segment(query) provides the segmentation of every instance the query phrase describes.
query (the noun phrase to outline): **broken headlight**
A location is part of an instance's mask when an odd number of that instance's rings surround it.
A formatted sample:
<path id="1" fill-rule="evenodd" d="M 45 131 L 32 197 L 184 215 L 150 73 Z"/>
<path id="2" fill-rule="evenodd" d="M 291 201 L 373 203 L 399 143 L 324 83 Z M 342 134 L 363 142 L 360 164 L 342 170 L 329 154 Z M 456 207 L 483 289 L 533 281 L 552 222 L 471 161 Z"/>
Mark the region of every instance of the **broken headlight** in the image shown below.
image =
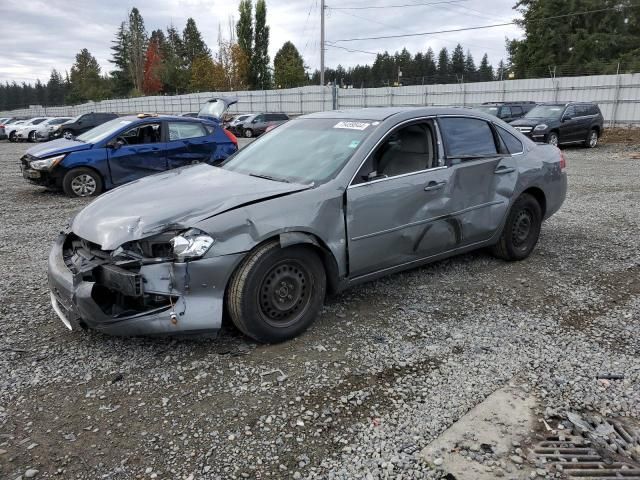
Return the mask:
<path id="1" fill-rule="evenodd" d="M 65 158 L 66 154 L 55 156 L 40 160 L 35 160 L 30 162 L 30 168 L 37 170 L 49 170 L 53 168 Z"/>
<path id="2" fill-rule="evenodd" d="M 189 259 L 193 259 L 201 257 L 209 250 L 214 243 L 214 239 L 205 233 L 197 229 L 190 229 L 183 233 L 172 238 L 170 242 L 174 256 L 179 260 L 183 261 Z"/>

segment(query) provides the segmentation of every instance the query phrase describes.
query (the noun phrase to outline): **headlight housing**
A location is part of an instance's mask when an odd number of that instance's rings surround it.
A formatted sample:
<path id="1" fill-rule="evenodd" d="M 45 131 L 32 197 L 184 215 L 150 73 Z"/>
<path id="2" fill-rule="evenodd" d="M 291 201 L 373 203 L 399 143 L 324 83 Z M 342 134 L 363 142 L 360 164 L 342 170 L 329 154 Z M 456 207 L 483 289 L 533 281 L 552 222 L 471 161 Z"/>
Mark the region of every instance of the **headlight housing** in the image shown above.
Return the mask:
<path id="1" fill-rule="evenodd" d="M 174 256 L 181 261 L 199 258 L 203 256 L 212 246 L 215 242 L 213 238 L 205 233 L 197 229 L 190 229 L 172 238 L 170 242 Z"/>
<path id="2" fill-rule="evenodd" d="M 65 158 L 66 154 L 62 154 L 56 156 L 30 162 L 31 169 L 39 170 L 51 170 Z"/>
<path id="3" fill-rule="evenodd" d="M 544 124 L 539 124 L 533 129 L 536 131 L 542 131 L 548 129 L 548 125 Z"/>

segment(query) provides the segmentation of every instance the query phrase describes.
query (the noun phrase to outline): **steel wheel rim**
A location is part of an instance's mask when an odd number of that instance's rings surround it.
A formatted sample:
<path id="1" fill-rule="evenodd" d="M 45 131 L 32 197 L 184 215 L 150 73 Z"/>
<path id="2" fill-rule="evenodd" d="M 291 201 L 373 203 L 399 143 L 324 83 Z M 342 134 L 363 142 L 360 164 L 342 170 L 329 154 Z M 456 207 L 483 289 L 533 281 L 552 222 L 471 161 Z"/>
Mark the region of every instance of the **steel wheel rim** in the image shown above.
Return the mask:
<path id="1" fill-rule="evenodd" d="M 246 138 L 251 138 L 252 136 L 252 132 L 249 128 L 245 133 Z"/>
<path id="2" fill-rule="evenodd" d="M 590 146 L 590 147 L 594 147 L 597 145 L 598 137 L 597 132 L 593 131 L 592 131 L 589 142 Z"/>
<path id="3" fill-rule="evenodd" d="M 71 182 L 71 188 L 74 193 L 75 194 L 80 197 L 89 196 L 95 193 L 97 185 L 95 179 L 91 176 L 87 174 L 82 174 L 73 178 Z"/>
<path id="4" fill-rule="evenodd" d="M 293 260 L 284 260 L 271 268 L 263 277 L 258 294 L 258 305 L 264 319 L 269 325 L 278 328 L 288 327 L 298 322 L 311 302 L 312 282 L 311 276 L 307 270 L 300 262 Z"/>
<path id="5" fill-rule="evenodd" d="M 557 135 L 552 134 L 549 138 L 549 144 L 555 146 L 559 145 L 558 144 L 558 139 Z"/>
<path id="6" fill-rule="evenodd" d="M 521 210 L 516 216 L 513 224 L 512 233 L 512 242 L 515 248 L 523 248 L 527 246 L 533 227 L 533 216 L 529 210 Z"/>

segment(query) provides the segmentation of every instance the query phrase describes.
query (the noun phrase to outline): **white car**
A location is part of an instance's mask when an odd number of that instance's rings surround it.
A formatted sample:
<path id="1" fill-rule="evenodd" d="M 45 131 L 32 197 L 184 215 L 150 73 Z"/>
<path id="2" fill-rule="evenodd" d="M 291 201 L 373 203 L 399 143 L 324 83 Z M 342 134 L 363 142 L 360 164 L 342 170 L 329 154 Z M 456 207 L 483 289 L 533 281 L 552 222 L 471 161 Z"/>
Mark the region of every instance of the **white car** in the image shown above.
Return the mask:
<path id="1" fill-rule="evenodd" d="M 5 140 L 8 136 L 5 127 L 8 127 L 9 125 L 14 123 L 18 121 L 18 120 L 12 117 L 2 117 L 4 118 L 0 118 L 0 140 Z"/>
<path id="2" fill-rule="evenodd" d="M 27 121 L 16 129 L 15 133 L 15 137 L 16 141 L 35 141 L 35 131 L 38 125 L 49 119 L 51 117 L 37 117 Z"/>
<path id="3" fill-rule="evenodd" d="M 14 142 L 16 141 L 16 130 L 27 122 L 27 120 L 19 120 L 15 122 L 10 124 L 5 125 L 5 134 L 9 140 L 9 141 Z"/>
<path id="4" fill-rule="evenodd" d="M 62 124 L 66 123 L 67 121 L 71 120 L 71 117 L 53 117 L 55 118 L 50 118 L 39 124 L 37 126 L 35 130 L 35 141 L 47 141 L 51 139 L 55 130 Z M 34 141 L 30 138 L 28 138 L 29 141 Z"/>

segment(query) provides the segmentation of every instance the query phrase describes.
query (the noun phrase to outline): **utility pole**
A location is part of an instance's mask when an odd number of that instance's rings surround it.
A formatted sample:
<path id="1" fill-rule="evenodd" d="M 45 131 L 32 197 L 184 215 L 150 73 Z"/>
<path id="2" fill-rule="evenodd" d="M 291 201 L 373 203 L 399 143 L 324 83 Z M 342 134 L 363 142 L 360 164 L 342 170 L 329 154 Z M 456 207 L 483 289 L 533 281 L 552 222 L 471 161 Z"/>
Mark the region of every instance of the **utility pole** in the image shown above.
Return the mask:
<path id="1" fill-rule="evenodd" d="M 325 7 L 325 0 L 321 0 L 321 25 L 320 32 L 321 36 L 320 41 L 320 83 L 323 87 L 325 84 Z"/>

